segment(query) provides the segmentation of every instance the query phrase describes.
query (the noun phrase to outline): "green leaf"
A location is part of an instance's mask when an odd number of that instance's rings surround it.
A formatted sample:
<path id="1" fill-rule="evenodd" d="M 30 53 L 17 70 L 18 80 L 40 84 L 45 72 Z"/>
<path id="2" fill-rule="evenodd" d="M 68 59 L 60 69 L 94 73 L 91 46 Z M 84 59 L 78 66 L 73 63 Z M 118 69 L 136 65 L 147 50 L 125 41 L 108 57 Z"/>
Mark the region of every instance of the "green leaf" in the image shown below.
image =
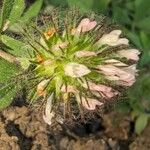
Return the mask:
<path id="1" fill-rule="evenodd" d="M 18 73 L 19 69 L 18 67 L 13 64 L 12 64 L 7 61 L 3 59 L 0 59 L 0 83 L 2 83 L 6 82 L 9 78 L 13 76 L 17 73 Z"/>
<path id="2" fill-rule="evenodd" d="M 8 86 L 5 86 L 7 87 L 0 89 L 0 110 L 4 109 L 5 108 L 11 104 L 16 94 L 16 90 L 14 86 L 12 85 Z"/>
<path id="3" fill-rule="evenodd" d="M 140 115 L 137 119 L 135 123 L 135 130 L 137 134 L 141 134 L 141 133 L 144 129 L 146 126 L 148 122 L 149 116 L 146 114 L 143 113 L 141 114 Z"/>
<path id="4" fill-rule="evenodd" d="M 16 56 L 21 57 L 29 57 L 29 55 L 27 49 L 28 48 L 26 44 L 20 41 L 5 35 L 2 35 L 1 38 L 2 42 L 11 49 L 13 50 L 9 50 L 10 53 Z"/>
<path id="5" fill-rule="evenodd" d="M 0 30 L 1 30 L 6 22 L 6 21 L 9 17 L 10 13 L 11 12 L 14 1 L 15 0 L 3 0 L 3 4 L 0 17 Z"/>
<path id="6" fill-rule="evenodd" d="M 17 20 L 18 22 L 18 18 L 19 20 L 25 8 L 25 4 L 24 0 L 14 0 L 14 5 L 13 6 L 9 17 L 9 21 L 12 23 L 16 22 Z"/>
<path id="7" fill-rule="evenodd" d="M 28 22 L 29 21 L 34 17 L 36 17 L 41 9 L 43 2 L 43 0 L 36 0 L 36 2 L 31 6 L 30 7 L 24 14 L 22 18 L 21 16 L 21 21 L 24 22 Z"/>

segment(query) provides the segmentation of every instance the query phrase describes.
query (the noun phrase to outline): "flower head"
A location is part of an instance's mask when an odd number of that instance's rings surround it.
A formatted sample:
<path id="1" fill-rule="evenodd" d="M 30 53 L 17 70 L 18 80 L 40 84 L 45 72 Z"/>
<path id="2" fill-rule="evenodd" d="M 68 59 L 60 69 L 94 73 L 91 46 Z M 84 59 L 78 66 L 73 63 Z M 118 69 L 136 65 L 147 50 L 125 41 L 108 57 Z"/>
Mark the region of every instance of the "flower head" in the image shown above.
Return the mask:
<path id="1" fill-rule="evenodd" d="M 52 13 L 50 17 L 53 21 L 47 20 L 38 26 L 39 30 L 32 31 L 34 37 L 36 34 L 35 42 L 33 39 L 29 39 L 28 43 L 30 48 L 31 58 L 27 58 L 30 62 L 29 71 L 33 73 L 34 77 L 32 79 L 35 85 L 29 90 L 30 100 L 34 99 L 38 100 L 42 98 L 47 101 L 45 110 L 44 119 L 48 124 L 51 124 L 51 120 L 54 115 L 63 114 L 68 116 L 69 111 L 79 110 L 79 108 L 84 108 L 88 111 L 95 111 L 100 108 L 98 107 L 105 106 L 105 101 L 110 102 L 120 95 L 118 88 L 120 86 L 124 89 L 130 86 L 135 82 L 137 73 L 136 64 L 139 58 L 140 50 L 129 48 L 129 42 L 127 38 L 122 36 L 122 31 L 118 29 L 112 29 L 108 34 L 108 30 L 102 27 L 102 19 L 95 15 L 84 17 L 76 12 L 68 18 L 67 13 L 55 15 Z M 58 109 L 62 113 L 57 113 Z"/>

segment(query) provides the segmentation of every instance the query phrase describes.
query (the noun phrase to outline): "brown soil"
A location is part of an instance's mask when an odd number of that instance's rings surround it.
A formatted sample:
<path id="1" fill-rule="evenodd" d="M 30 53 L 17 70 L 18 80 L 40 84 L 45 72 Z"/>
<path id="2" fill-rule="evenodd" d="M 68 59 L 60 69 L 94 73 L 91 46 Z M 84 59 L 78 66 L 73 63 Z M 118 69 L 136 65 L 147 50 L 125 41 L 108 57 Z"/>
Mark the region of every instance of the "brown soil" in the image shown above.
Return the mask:
<path id="1" fill-rule="evenodd" d="M 44 123 L 42 118 L 42 114 L 38 111 L 32 109 L 25 106 L 17 107 L 19 106 L 12 106 L 2 112 L 0 116 L 0 150 L 150 150 L 150 126 L 147 127 L 141 136 L 137 137 L 133 132 L 134 123 L 130 119 L 130 118 L 121 114 L 111 113 L 102 117 L 104 119 L 90 120 L 88 123 L 79 125 L 79 124 L 72 128 L 64 126 L 57 125 L 52 130 L 51 127 Z"/>

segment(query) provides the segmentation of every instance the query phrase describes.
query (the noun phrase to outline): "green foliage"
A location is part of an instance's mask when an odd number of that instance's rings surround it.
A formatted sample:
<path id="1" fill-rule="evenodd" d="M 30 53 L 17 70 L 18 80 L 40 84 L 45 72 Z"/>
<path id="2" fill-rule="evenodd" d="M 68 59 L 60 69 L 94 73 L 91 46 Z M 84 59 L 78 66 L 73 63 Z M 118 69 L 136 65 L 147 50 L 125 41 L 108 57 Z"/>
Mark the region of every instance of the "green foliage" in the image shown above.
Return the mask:
<path id="1" fill-rule="evenodd" d="M 5 82 L 13 76 L 19 71 L 17 66 L 15 66 L 15 65 L 10 63 L 5 60 L 0 58 L 0 83 L 4 83 Z"/>
<path id="2" fill-rule="evenodd" d="M 0 17 L 0 31 L 4 25 L 5 24 L 7 19 L 8 19 L 11 12 L 12 7 L 14 0 L 4 0 L 3 3 L 3 4 Z"/>
<path id="3" fill-rule="evenodd" d="M 22 25 L 27 22 L 29 22 L 32 18 L 37 16 L 42 6 L 43 2 L 43 0 L 36 0 L 34 4 L 27 9 L 27 11 L 25 11 L 25 0 L 4 0 L 3 3 L 3 4 L 2 8 L 0 12 L 1 12 L 0 19 L 0 31 L 6 30 L 8 28 L 13 26 L 14 24 L 16 28 L 17 27 L 19 27 L 14 23 L 23 23 L 20 25 Z"/>
<path id="4" fill-rule="evenodd" d="M 3 0 L 2 7 L 0 10 L 0 50 L 4 50 L 9 52 L 11 54 L 18 57 L 19 56 L 23 58 L 20 58 L 22 63 L 21 64 L 24 69 L 29 66 L 28 58 L 27 51 L 28 47 L 22 42 L 18 40 L 16 40 L 4 34 L 6 30 L 14 27 L 15 28 L 20 29 L 19 26 L 21 26 L 25 23 L 31 20 L 32 18 L 37 16 L 42 6 L 43 0 L 36 0 L 34 4 L 24 13 L 25 9 L 25 0 Z M 20 72 L 20 68 L 16 65 L 12 64 L 1 58 L 0 59 L 0 110 L 10 105 L 18 89 L 14 86 L 12 84 L 5 85 L 3 84 L 6 83 L 10 80 L 16 75 Z M 5 86 L 4 88 L 3 85 Z"/>
<path id="5" fill-rule="evenodd" d="M 1 41 L 8 47 L 11 48 L 7 50 L 12 54 L 16 56 L 23 57 L 29 57 L 27 50 L 27 48 L 28 48 L 26 44 L 20 41 L 10 37 L 6 35 L 2 35 L 1 37 Z"/>
<path id="6" fill-rule="evenodd" d="M 28 10 L 24 13 L 23 17 L 21 17 L 21 21 L 24 22 L 30 21 L 33 17 L 36 17 L 41 9 L 43 2 L 43 0 L 36 0 L 34 4 L 32 4 Z"/>
<path id="7" fill-rule="evenodd" d="M 19 18 L 20 19 L 21 16 L 25 8 L 25 1 L 23 0 L 14 0 L 14 3 L 9 17 L 9 21 L 12 23 L 16 22 Z"/>
<path id="8" fill-rule="evenodd" d="M 136 120 L 135 125 L 135 129 L 137 134 L 141 134 L 141 133 L 144 129 L 146 126 L 148 122 L 148 120 L 150 117 L 150 116 L 144 113 L 142 114 L 140 114 Z"/>
<path id="9" fill-rule="evenodd" d="M 129 90 L 129 99 L 130 97 L 129 104 L 131 110 L 132 108 L 132 114 L 131 112 L 133 119 L 135 119 L 136 120 L 135 125 L 135 130 L 137 134 L 140 134 L 147 124 L 148 120 L 150 117 L 149 113 L 150 109 L 150 78 L 150 74 L 148 73 L 146 74 L 144 74 L 141 76 L 140 77 L 132 89 Z"/>
<path id="10" fill-rule="evenodd" d="M 5 88 L 1 88 L 0 91 L 0 110 L 4 109 L 5 108 L 11 104 L 16 94 L 16 90 L 14 86 L 10 85 L 11 86 L 6 86 Z M 5 96 L 4 94 L 5 92 Z"/>

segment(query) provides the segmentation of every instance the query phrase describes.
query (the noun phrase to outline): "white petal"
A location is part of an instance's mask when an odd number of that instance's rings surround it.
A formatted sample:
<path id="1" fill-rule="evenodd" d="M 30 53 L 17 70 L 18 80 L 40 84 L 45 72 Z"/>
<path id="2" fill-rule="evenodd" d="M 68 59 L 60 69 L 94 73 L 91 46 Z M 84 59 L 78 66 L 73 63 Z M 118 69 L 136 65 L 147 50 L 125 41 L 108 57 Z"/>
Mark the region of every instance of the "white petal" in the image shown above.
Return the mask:
<path id="1" fill-rule="evenodd" d="M 121 38 L 117 41 L 116 46 L 119 45 L 129 45 L 129 40 L 125 38 Z"/>
<path id="2" fill-rule="evenodd" d="M 43 118 L 46 123 L 50 125 L 52 124 L 52 119 L 54 116 L 54 112 L 52 112 L 52 102 L 54 94 L 52 93 L 48 99 L 47 100 L 45 111 L 45 115 L 43 115 Z"/>
<path id="3" fill-rule="evenodd" d="M 112 31 L 108 34 L 113 34 L 119 36 L 121 35 L 122 31 L 120 30 L 114 30 Z"/>
<path id="4" fill-rule="evenodd" d="M 72 62 L 73 63 L 69 63 L 65 65 L 64 70 L 66 75 L 74 78 L 77 77 L 81 77 L 90 73 L 91 71 L 84 65 Z"/>
<path id="5" fill-rule="evenodd" d="M 118 38 L 118 35 L 117 35 L 105 34 L 107 35 L 103 35 L 99 41 L 98 43 L 102 45 L 108 44 L 106 45 L 114 46 L 118 40 L 119 36 Z"/>

